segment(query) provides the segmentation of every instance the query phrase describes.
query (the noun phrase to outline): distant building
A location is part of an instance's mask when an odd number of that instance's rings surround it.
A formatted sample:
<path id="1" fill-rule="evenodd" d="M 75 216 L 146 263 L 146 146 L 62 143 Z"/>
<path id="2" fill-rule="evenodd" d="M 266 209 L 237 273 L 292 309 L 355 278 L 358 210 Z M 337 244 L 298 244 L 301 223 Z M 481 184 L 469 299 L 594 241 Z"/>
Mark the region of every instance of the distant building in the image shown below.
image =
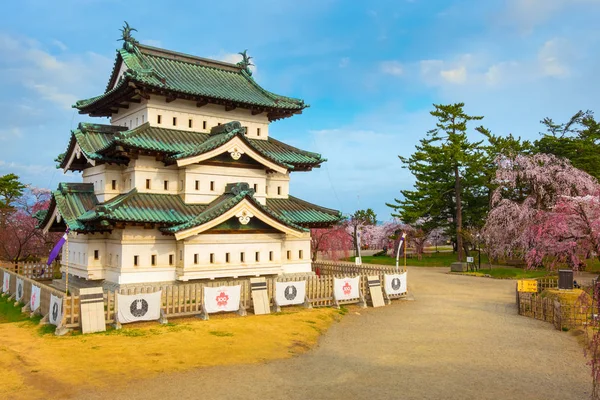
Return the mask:
<path id="1" fill-rule="evenodd" d="M 251 77 L 250 58 L 243 51 L 241 63 L 233 64 L 193 56 L 139 44 L 131 35 L 128 25 L 123 30 L 124 47 L 119 50 L 105 93 L 74 104 L 81 114 L 110 118 L 110 125 L 82 123 L 73 131 L 66 152 L 57 158 L 63 171 L 82 171 L 83 183 L 61 183 L 53 194 L 49 209 L 40 225 L 44 230 L 63 231 L 69 228 L 68 254 L 69 274 L 109 286 L 154 282 L 188 281 L 198 279 L 310 272 L 310 227 L 328 227 L 342 217 L 338 211 L 317 206 L 289 195 L 290 172 L 309 171 L 325 161 L 321 155 L 292 147 L 269 136 L 269 126 L 272 121 L 300 114 L 307 105 L 301 100 L 274 94 L 260 87 Z M 63 272 L 67 257 L 65 245 L 62 256 Z"/>

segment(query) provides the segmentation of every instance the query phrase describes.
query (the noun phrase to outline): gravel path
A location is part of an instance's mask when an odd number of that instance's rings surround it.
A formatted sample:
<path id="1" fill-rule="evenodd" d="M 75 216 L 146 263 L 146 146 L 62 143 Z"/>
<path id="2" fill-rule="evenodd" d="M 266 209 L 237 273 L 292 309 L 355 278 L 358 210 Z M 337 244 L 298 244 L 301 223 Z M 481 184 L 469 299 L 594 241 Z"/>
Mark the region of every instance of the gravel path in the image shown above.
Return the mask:
<path id="1" fill-rule="evenodd" d="M 167 374 L 151 380 L 139 380 L 122 389 L 117 381 L 110 391 L 81 394 L 80 399 L 224 399 L 241 398 L 254 399 L 496 399 L 569 399 L 584 400 L 590 397 L 591 380 L 581 346 L 571 334 L 557 331 L 550 324 L 517 315 L 514 303 L 514 281 L 446 275 L 447 268 L 411 268 L 409 272 L 409 286 L 416 302 L 396 302 L 385 308 L 363 310 L 355 308 L 325 334 L 317 348 L 297 358 L 262 364 L 206 368 L 183 373 Z"/>

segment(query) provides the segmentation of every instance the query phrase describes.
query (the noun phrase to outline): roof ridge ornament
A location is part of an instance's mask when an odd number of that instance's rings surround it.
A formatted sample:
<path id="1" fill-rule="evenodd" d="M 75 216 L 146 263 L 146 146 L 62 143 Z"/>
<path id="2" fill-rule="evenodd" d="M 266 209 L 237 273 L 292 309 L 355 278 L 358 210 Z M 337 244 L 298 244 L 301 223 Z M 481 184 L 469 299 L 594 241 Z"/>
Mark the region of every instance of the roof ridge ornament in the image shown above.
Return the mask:
<path id="1" fill-rule="evenodd" d="M 137 32 L 137 29 L 130 27 L 127 21 L 124 21 L 125 25 L 120 30 L 122 33 L 122 37 L 118 41 L 124 41 L 123 48 L 127 51 L 131 53 L 135 51 L 136 47 L 139 43 L 131 34 L 133 31 Z"/>
<path id="2" fill-rule="evenodd" d="M 253 57 L 248 56 L 247 53 L 247 49 L 243 51 L 238 53 L 238 54 L 242 56 L 242 60 L 235 65 L 242 67 L 248 75 L 252 76 L 252 73 L 249 67 L 255 65 L 250 61 Z"/>

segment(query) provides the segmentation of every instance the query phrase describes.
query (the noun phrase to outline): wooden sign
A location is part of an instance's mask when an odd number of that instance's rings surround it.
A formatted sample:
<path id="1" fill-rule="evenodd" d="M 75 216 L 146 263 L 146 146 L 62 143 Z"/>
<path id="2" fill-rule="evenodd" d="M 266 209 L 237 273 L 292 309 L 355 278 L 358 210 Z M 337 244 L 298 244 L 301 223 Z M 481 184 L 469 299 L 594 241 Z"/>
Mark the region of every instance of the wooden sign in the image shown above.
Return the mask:
<path id="1" fill-rule="evenodd" d="M 267 287 L 267 283 L 265 278 L 251 278 L 250 281 L 252 296 L 254 312 L 255 316 L 256 315 L 270 314 L 270 303 L 268 295 Z"/>
<path id="2" fill-rule="evenodd" d="M 537 286 L 537 280 L 518 280 L 517 290 L 520 292 L 528 292 L 533 293 L 538 291 Z"/>
<path id="3" fill-rule="evenodd" d="M 104 306 L 104 296 L 102 287 L 97 287 L 95 288 L 81 288 L 79 292 L 80 304 L 80 321 L 82 333 L 87 334 L 85 333 L 101 332 L 106 330 Z"/>
<path id="4" fill-rule="evenodd" d="M 378 307 L 385 306 L 381 285 L 381 280 L 380 282 L 379 276 L 368 276 L 368 283 L 372 305 L 374 307 Z"/>

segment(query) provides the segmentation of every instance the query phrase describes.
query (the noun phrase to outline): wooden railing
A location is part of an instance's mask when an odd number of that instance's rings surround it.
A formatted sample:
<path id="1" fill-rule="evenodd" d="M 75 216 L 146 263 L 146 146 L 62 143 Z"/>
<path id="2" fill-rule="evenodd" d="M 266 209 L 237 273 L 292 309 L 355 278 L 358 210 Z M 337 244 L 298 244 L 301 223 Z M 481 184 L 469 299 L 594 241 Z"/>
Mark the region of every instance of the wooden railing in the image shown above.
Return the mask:
<path id="1" fill-rule="evenodd" d="M 252 297 L 249 277 L 239 279 L 222 279 L 195 283 L 175 284 L 151 284 L 125 288 L 115 291 L 104 291 L 104 297 L 105 323 L 110 324 L 115 321 L 116 303 L 116 293 L 125 294 L 151 293 L 162 290 L 162 309 L 166 317 L 196 316 L 202 313 L 204 287 L 212 287 L 241 285 L 241 303 L 244 308 L 248 309 L 252 307 Z M 327 262 L 318 262 L 313 264 L 313 269 L 320 268 L 320 276 L 311 274 L 267 277 L 267 293 L 272 306 L 275 293 L 275 282 L 285 282 L 306 280 L 306 295 L 309 302 L 313 307 L 323 307 L 335 305 L 334 294 L 334 278 L 351 277 L 359 276 L 361 294 L 365 298 L 369 297 L 368 284 L 368 276 L 377 275 L 383 283 L 383 274 L 394 272 L 394 268 L 389 266 L 371 265 L 357 266 L 351 263 Z M 32 285 L 40 286 L 42 295 L 41 305 L 38 312 L 45 316 L 49 313 L 50 301 L 50 294 L 63 298 L 63 317 L 62 326 L 69 328 L 78 328 L 80 324 L 80 307 L 79 296 L 65 293 L 26 276 L 20 275 L 9 269 L 0 267 L 0 279 L 3 272 L 11 274 L 9 294 L 14 296 L 16 289 L 16 277 L 24 280 L 24 292 L 21 301 L 24 305 L 29 301 Z M 27 272 L 33 269 L 25 267 L 19 270 Z"/>
<path id="2" fill-rule="evenodd" d="M 390 265 L 368 264 L 357 265 L 349 262 L 333 261 L 325 261 L 319 260 L 312 263 L 312 268 L 313 272 L 323 275 L 344 275 L 348 276 L 365 275 L 378 275 L 384 273 L 395 273 L 396 271 L 395 267 Z M 400 271 L 402 271 L 404 267 L 400 266 Z"/>
<path id="3" fill-rule="evenodd" d="M 60 275 L 60 264 L 55 262 L 51 266 L 47 266 L 46 263 L 34 262 L 28 262 L 12 263 L 0 261 L 0 267 L 31 279 L 38 280 L 51 280 Z"/>

